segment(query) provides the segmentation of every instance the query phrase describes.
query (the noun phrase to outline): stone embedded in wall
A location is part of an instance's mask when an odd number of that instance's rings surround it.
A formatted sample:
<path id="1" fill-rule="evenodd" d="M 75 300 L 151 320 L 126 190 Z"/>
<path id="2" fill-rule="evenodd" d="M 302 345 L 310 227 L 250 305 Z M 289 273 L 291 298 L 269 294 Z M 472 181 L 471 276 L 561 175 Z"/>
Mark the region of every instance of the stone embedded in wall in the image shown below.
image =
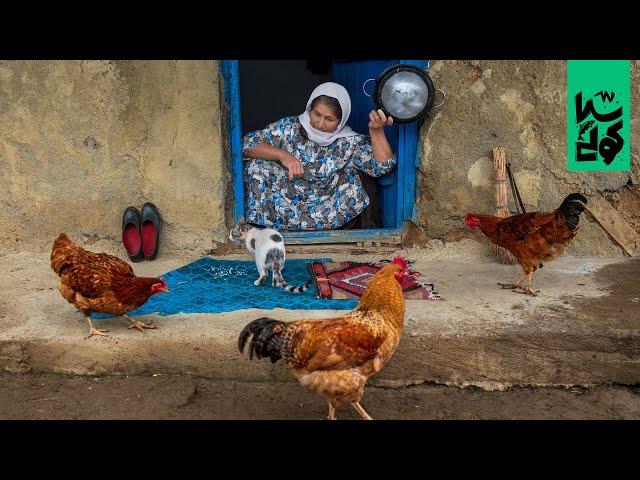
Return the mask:
<path id="1" fill-rule="evenodd" d="M 534 105 L 523 100 L 520 91 L 513 89 L 509 89 L 499 97 L 500 99 L 505 105 L 509 111 L 515 115 L 519 126 L 523 126 L 528 123 L 528 119 L 534 109 Z"/>
<path id="2" fill-rule="evenodd" d="M 523 151 L 524 155 L 527 159 L 536 160 L 541 157 L 544 153 L 541 149 L 540 144 L 540 140 L 539 136 L 534 129 L 532 123 L 527 123 L 524 127 L 519 137 L 523 145 Z"/>
<path id="3" fill-rule="evenodd" d="M 428 163 L 432 147 L 431 146 L 431 142 L 427 139 L 426 138 L 424 144 L 423 142 L 423 147 L 421 157 L 421 164 L 425 164 Z"/>
<path id="4" fill-rule="evenodd" d="M 83 142 L 83 145 L 88 148 L 95 149 L 99 149 L 101 146 L 99 142 L 97 142 L 93 136 L 87 136 Z"/>
<path id="5" fill-rule="evenodd" d="M 479 96 L 483 93 L 485 92 L 486 88 L 485 84 L 480 80 L 476 80 L 472 85 L 471 90 L 474 93 Z"/>
<path id="6" fill-rule="evenodd" d="M 428 134 L 431 129 L 437 124 L 442 115 L 442 111 L 439 111 L 435 116 L 432 121 L 427 124 L 428 126 L 422 129 L 420 133 L 421 138 L 424 138 L 424 142 L 422 144 L 422 150 L 420 153 L 420 169 L 426 173 L 429 162 L 431 158 L 431 154 L 432 148 L 431 143 L 428 138 Z"/>
<path id="7" fill-rule="evenodd" d="M 493 184 L 492 175 L 493 177 L 493 168 L 491 159 L 487 157 L 483 157 L 475 161 L 468 171 L 467 178 L 473 187 L 490 188 Z"/>

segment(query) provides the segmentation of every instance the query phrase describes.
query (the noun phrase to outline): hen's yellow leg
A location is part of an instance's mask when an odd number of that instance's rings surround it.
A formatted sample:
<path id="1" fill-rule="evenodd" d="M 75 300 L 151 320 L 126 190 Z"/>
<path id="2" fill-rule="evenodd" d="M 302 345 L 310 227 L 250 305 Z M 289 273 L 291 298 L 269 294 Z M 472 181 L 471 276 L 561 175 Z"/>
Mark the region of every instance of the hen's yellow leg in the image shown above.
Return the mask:
<path id="1" fill-rule="evenodd" d="M 524 293 L 525 293 L 532 296 L 536 296 L 536 295 L 539 291 L 539 290 L 534 292 L 532 289 L 532 275 L 533 271 L 527 275 L 528 279 L 527 285 L 524 289 Z"/>
<path id="2" fill-rule="evenodd" d="M 109 331 L 110 330 L 102 329 L 95 329 L 93 325 L 90 317 L 88 315 L 87 318 L 89 326 L 89 335 L 84 339 L 87 339 L 94 335 L 105 336 L 109 336 L 105 333 Z"/>
<path id="3" fill-rule="evenodd" d="M 360 402 L 354 402 L 351 404 L 357 412 L 361 415 L 363 419 L 368 420 L 373 420 L 359 403 Z"/>
<path id="4" fill-rule="evenodd" d="M 156 329 L 157 327 L 152 325 L 152 322 L 146 323 L 140 322 L 139 320 L 131 318 L 126 315 L 122 315 L 122 317 L 130 321 L 131 325 L 127 328 L 132 329 L 130 328 L 135 328 L 143 332 L 144 332 L 144 329 Z"/>
<path id="5" fill-rule="evenodd" d="M 335 413 L 335 408 L 329 402 L 328 407 L 329 409 L 327 419 L 330 420 L 336 420 Z"/>
<path id="6" fill-rule="evenodd" d="M 507 284 L 502 283 L 498 283 L 498 285 L 502 286 L 503 289 L 514 289 L 519 287 L 519 286 L 522 282 L 527 276 L 527 274 L 523 272 L 523 274 L 515 281 L 511 283 Z"/>

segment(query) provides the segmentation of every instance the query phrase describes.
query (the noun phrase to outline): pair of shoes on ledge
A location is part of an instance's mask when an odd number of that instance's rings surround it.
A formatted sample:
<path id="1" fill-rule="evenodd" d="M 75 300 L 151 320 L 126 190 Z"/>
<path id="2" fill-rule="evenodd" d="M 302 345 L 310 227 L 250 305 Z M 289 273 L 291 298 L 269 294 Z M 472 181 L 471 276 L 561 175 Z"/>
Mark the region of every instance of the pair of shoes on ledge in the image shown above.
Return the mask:
<path id="1" fill-rule="evenodd" d="M 159 213 L 156 207 L 151 202 L 146 202 L 143 206 L 141 212 L 131 206 L 126 209 L 123 216 L 122 229 L 122 240 L 126 251 L 131 261 L 138 262 L 144 259 L 153 260 L 157 257 L 159 235 L 161 226 L 161 222 Z"/>

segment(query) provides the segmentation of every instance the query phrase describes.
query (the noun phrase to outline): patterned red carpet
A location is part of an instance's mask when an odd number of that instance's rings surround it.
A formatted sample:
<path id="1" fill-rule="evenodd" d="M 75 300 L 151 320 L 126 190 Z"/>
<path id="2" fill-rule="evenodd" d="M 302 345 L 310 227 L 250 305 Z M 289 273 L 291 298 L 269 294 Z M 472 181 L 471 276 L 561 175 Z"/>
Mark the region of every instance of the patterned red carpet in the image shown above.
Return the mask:
<path id="1" fill-rule="evenodd" d="M 363 293 L 372 276 L 389 262 L 369 263 L 362 263 L 350 261 L 343 262 L 327 262 L 323 263 L 313 262 L 308 264 L 317 287 L 318 298 L 331 299 L 358 299 Z M 404 278 L 402 283 L 405 299 L 410 300 L 431 300 L 440 298 L 433 284 L 427 284 L 417 279 L 422 275 L 411 270 L 410 275 Z"/>

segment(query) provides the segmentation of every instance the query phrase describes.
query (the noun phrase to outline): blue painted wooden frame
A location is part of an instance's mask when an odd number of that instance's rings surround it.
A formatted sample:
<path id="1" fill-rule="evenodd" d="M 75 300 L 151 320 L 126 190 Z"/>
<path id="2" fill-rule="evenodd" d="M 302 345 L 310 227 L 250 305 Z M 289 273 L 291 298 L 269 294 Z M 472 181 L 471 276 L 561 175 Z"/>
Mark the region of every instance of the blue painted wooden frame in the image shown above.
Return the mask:
<path id="1" fill-rule="evenodd" d="M 416 168 L 420 162 L 418 145 L 419 124 L 413 123 L 399 125 L 399 149 L 398 153 L 399 165 L 403 165 L 402 171 L 398 171 L 398 182 L 403 188 L 397 188 L 397 204 L 400 208 L 396 223 L 396 228 L 367 229 L 357 230 L 282 232 L 288 243 L 304 244 L 309 243 L 322 243 L 396 240 L 406 227 L 406 222 L 411 220 L 414 212 L 416 181 Z M 231 160 L 231 169 L 233 192 L 233 217 L 235 221 L 244 214 L 244 195 L 240 90 L 238 66 L 238 60 L 222 60 L 221 69 L 224 85 L 224 97 L 229 110 L 227 121 Z M 421 68 L 428 69 L 429 64 L 428 60 L 400 60 L 398 63 L 415 65 Z"/>
<path id="2" fill-rule="evenodd" d="M 404 225 L 413 218 L 415 202 L 416 184 L 416 170 L 420 163 L 420 150 L 418 147 L 421 123 L 418 122 L 414 123 L 400 125 L 399 136 L 399 147 L 402 151 L 398 153 L 402 156 L 403 160 L 402 164 L 404 168 L 404 189 L 398 189 L 400 195 L 402 195 L 402 201 L 398 204 L 403 206 L 401 217 Z M 426 60 L 400 60 L 400 64 L 405 64 L 414 65 L 427 71 L 430 63 Z"/>
<path id="3" fill-rule="evenodd" d="M 242 142 L 242 133 L 240 93 L 238 66 L 238 60 L 223 60 L 221 64 L 221 72 L 223 77 L 224 87 L 224 97 L 229 110 L 227 121 L 231 159 L 231 174 L 233 190 L 233 218 L 235 222 L 239 217 L 244 215 L 244 194 L 243 171 Z"/>

